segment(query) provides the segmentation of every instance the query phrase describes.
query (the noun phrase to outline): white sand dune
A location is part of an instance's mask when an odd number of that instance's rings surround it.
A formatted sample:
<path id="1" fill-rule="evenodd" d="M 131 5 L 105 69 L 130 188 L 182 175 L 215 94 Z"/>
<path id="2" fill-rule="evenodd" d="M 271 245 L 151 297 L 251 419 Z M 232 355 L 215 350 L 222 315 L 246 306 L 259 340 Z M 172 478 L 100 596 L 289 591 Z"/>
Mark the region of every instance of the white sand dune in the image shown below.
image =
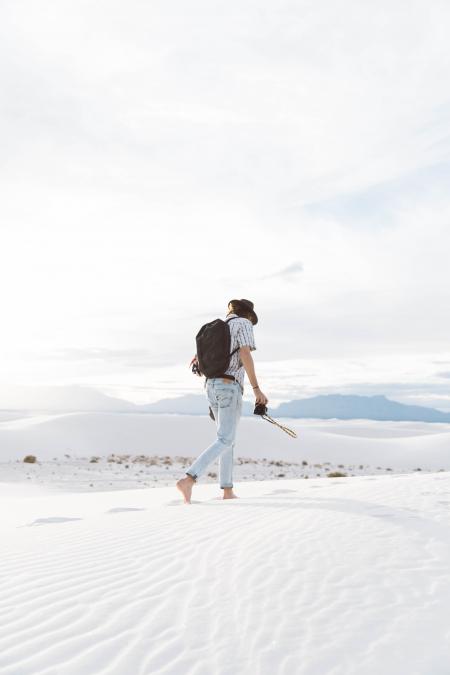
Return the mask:
<path id="1" fill-rule="evenodd" d="M 283 459 L 290 461 L 306 460 L 310 462 L 324 461 L 388 466 L 394 468 L 420 468 L 433 470 L 450 469 L 450 425 L 407 422 L 374 422 L 366 420 L 347 421 L 285 420 L 280 421 L 297 429 L 298 439 L 293 439 L 261 418 L 242 418 L 235 455 L 243 457 Z M 73 413 L 49 417 L 29 418 L 0 423 L 0 461 L 23 458 L 25 454 L 32 453 L 45 460 L 67 454 L 74 456 L 103 455 L 114 453 L 197 456 L 215 437 L 215 424 L 206 416 L 129 414 L 125 413 Z"/>
<path id="2" fill-rule="evenodd" d="M 448 522 L 450 507 L 450 475 L 439 473 L 347 478 L 243 483 L 235 486 L 240 500 L 221 501 L 215 485 L 197 485 L 192 505 L 185 505 L 173 488 L 81 494 L 47 493 L 24 485 L 19 496 L 0 484 L 2 519 L 2 554 L 0 562 L 0 672 L 5 675 L 293 675 L 448 675 L 450 659 L 450 533 Z"/>

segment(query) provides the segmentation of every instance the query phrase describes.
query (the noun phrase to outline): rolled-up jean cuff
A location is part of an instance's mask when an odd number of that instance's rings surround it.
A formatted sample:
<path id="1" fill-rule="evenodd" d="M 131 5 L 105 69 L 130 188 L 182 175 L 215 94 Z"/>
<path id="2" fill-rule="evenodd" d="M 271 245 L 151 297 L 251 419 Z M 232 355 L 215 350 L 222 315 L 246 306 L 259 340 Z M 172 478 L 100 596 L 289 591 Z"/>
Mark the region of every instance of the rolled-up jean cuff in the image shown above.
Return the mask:
<path id="1" fill-rule="evenodd" d="M 233 488 L 233 485 L 229 485 L 225 486 L 220 486 L 220 489 L 229 489 Z"/>
<path id="2" fill-rule="evenodd" d="M 191 477 L 194 481 L 197 481 L 197 475 L 193 475 L 188 472 L 186 472 L 186 475 Z"/>

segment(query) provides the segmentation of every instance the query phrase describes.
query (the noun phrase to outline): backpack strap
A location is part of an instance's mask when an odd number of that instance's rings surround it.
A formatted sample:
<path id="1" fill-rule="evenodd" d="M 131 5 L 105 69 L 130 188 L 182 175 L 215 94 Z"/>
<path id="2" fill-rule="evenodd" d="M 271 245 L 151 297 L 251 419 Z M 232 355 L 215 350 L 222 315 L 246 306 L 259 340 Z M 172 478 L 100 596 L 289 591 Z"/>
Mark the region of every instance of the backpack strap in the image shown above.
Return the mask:
<path id="1" fill-rule="evenodd" d="M 235 317 L 230 317 L 230 318 L 225 320 L 226 322 L 227 323 L 233 319 L 242 318 L 237 316 Z M 235 352 L 237 352 L 240 347 L 238 346 L 237 348 L 233 350 L 230 354 L 230 358 Z"/>

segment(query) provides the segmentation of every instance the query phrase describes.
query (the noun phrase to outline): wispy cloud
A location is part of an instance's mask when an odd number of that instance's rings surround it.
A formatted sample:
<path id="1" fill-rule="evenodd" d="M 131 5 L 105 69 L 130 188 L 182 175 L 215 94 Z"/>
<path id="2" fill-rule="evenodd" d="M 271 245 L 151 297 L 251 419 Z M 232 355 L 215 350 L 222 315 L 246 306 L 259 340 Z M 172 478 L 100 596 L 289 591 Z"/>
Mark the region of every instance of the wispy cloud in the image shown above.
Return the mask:
<path id="1" fill-rule="evenodd" d="M 304 271 L 304 267 L 302 262 L 297 261 L 278 271 L 268 275 L 263 276 L 261 279 L 265 279 L 278 278 L 289 282 L 293 282 L 297 280 L 299 275 Z"/>
<path id="2" fill-rule="evenodd" d="M 156 355 L 154 350 L 141 348 L 124 348 L 120 349 L 98 348 L 67 348 L 55 350 L 44 355 L 50 360 L 69 362 L 99 362 L 108 363 L 124 367 L 135 368 L 148 368 L 157 367 L 163 365 L 168 365 L 172 362 L 167 355 Z"/>

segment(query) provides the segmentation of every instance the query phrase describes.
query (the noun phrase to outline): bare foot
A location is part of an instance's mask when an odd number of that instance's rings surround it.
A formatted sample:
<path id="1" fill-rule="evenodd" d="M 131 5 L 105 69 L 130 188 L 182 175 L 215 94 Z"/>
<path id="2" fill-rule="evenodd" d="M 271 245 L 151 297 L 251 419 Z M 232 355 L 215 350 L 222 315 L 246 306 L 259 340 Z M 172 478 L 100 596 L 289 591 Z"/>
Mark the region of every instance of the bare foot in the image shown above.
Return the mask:
<path id="1" fill-rule="evenodd" d="M 192 489 L 194 482 L 195 482 L 193 478 L 187 475 L 186 477 L 177 481 L 176 484 L 177 489 L 183 494 L 184 502 L 190 504 Z"/>
<path id="2" fill-rule="evenodd" d="M 223 499 L 231 499 L 238 498 L 237 495 L 234 494 L 232 488 L 224 488 L 224 492 Z"/>

